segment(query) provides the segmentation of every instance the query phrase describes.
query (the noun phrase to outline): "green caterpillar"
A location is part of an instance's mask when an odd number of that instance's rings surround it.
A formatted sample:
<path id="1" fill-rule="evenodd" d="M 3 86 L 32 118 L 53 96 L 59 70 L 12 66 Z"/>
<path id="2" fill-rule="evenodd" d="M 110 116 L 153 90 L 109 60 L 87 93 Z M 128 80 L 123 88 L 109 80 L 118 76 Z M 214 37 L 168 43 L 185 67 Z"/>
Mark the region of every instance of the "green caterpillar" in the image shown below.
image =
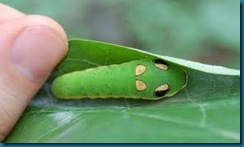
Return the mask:
<path id="1" fill-rule="evenodd" d="M 92 68 L 81 71 L 72 72 L 58 77 L 53 81 L 52 86 L 52 92 L 57 98 L 68 99 L 95 98 L 130 98 L 139 99 L 156 100 L 172 96 L 185 86 L 187 82 L 187 76 L 186 72 L 179 67 L 175 65 L 164 61 L 160 59 L 153 60 L 145 59 L 135 60 L 128 62 L 106 66 L 101 66 L 96 68 Z"/>

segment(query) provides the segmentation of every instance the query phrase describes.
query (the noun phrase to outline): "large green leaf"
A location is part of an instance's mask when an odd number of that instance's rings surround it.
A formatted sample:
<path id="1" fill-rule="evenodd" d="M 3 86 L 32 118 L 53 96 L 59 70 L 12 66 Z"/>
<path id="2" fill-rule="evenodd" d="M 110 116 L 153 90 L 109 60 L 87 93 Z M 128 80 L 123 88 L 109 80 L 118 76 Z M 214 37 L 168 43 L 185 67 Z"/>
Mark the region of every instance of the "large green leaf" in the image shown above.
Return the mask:
<path id="1" fill-rule="evenodd" d="M 240 142 L 240 74 L 238 70 L 229 69 L 222 67 L 207 65 L 170 57 L 156 55 L 130 48 L 99 42 L 84 40 L 71 40 L 69 43 L 69 52 L 67 56 L 55 70 L 50 78 L 30 104 L 16 126 L 4 142 L 174 142 Z M 68 100 L 61 100 L 54 98 L 50 91 L 50 86 L 53 78 L 62 74 L 91 67 L 125 62 L 136 59 L 145 58 L 154 58 L 156 57 L 161 58 L 183 67 L 188 73 L 188 82 L 187 87 L 173 97 L 163 100 L 153 101 L 126 99 L 98 99 Z"/>

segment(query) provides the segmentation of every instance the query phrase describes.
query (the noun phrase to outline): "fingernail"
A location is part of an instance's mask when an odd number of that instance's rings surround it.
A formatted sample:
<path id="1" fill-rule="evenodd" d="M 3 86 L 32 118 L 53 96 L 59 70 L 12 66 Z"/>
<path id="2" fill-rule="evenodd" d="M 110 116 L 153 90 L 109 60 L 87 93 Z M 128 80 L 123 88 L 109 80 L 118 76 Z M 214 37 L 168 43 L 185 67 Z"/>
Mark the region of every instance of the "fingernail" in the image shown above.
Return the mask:
<path id="1" fill-rule="evenodd" d="M 46 79 L 54 67 L 61 59 L 63 54 L 64 54 L 64 50 L 66 46 L 66 40 L 65 40 L 58 36 L 56 32 L 50 28 L 45 26 L 35 26 L 33 27 L 27 28 L 21 33 L 19 35 L 14 42 L 13 46 L 12 47 L 12 61 L 16 68 L 17 72 L 23 76 L 25 78 L 29 80 L 36 81 L 41 81 Z"/>

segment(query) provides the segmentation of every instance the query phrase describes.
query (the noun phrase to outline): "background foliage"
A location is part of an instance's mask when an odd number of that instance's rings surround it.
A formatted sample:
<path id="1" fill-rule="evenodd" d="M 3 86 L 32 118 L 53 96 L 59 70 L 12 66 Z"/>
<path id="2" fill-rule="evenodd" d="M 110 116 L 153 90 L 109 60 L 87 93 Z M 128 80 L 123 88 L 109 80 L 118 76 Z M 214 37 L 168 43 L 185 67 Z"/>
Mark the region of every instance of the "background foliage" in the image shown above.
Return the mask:
<path id="1" fill-rule="evenodd" d="M 240 0 L 135 0 L 131 1 L 123 0 L 51 0 L 27 0 L 23 1 L 11 0 L 12 1 L 2 0 L 5 3 L 29 14 L 41 14 L 51 17 L 60 23 L 66 31 L 69 37 L 76 37 L 86 39 L 96 40 L 108 42 L 141 49 L 154 53 L 182 58 L 190 60 L 198 61 L 209 64 L 216 64 L 238 69 L 240 68 Z"/>

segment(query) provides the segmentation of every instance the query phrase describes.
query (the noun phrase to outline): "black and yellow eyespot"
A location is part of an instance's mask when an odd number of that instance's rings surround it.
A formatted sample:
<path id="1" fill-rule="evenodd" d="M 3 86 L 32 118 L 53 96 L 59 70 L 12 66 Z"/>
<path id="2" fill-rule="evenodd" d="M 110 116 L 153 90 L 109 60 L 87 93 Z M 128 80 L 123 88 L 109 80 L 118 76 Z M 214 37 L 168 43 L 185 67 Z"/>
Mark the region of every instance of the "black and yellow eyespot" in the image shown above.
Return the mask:
<path id="1" fill-rule="evenodd" d="M 160 59 L 155 59 L 154 61 L 154 65 L 159 68 L 163 70 L 168 70 L 169 66 L 166 62 Z"/>
<path id="2" fill-rule="evenodd" d="M 155 89 L 154 93 L 155 97 L 162 97 L 166 95 L 166 93 L 170 90 L 170 86 L 168 84 L 164 84 L 159 86 Z"/>

